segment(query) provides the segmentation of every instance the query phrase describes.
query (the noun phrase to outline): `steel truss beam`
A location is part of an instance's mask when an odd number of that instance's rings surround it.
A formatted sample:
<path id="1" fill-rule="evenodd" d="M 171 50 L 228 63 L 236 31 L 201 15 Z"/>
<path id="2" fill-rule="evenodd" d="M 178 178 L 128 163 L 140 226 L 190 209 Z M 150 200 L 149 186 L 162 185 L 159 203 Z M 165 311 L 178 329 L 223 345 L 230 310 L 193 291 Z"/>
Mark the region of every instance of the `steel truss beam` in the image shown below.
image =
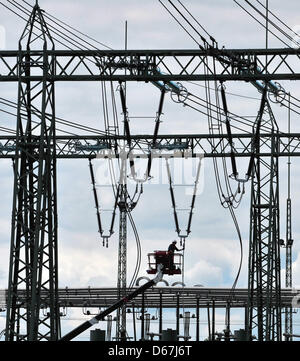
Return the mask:
<path id="1" fill-rule="evenodd" d="M 144 296 L 145 308 L 159 308 L 161 295 L 163 300 L 162 304 L 164 308 L 176 308 L 176 295 L 180 295 L 180 299 L 184 300 L 184 307 L 189 308 L 195 307 L 198 299 L 200 307 L 206 307 L 209 302 L 215 301 L 215 306 L 225 308 L 229 304 L 231 308 L 247 307 L 248 297 L 248 288 L 238 288 L 233 291 L 229 288 L 190 287 L 168 286 L 159 287 L 159 285 L 147 290 Z M 119 292 L 118 288 L 114 287 L 92 288 L 94 287 L 82 288 L 71 288 L 67 287 L 58 289 L 59 305 L 62 311 L 63 308 L 93 308 L 102 307 L 107 308 L 119 300 Z M 300 294 L 300 289 L 284 289 L 281 290 L 282 300 L 282 307 L 288 307 L 292 304 L 293 298 Z M 127 307 L 133 307 L 133 302 L 136 308 L 142 307 L 142 295 L 139 295 L 133 300 L 127 303 Z M 19 290 L 19 297 L 23 302 L 22 308 L 26 305 L 26 290 Z M 126 294 L 138 288 L 134 287 L 131 289 L 126 289 Z M 5 294 L 7 300 L 7 291 L 1 289 L 1 293 Z M 266 294 L 263 292 L 263 299 L 266 299 Z M 6 308 L 5 303 L 1 307 Z"/>
<path id="2" fill-rule="evenodd" d="M 153 149 L 159 154 L 158 147 L 163 151 L 168 151 L 168 146 L 174 146 L 175 151 L 177 146 L 179 151 L 180 145 L 186 147 L 186 150 L 190 150 L 194 153 L 202 153 L 206 158 L 219 157 L 230 157 L 230 146 L 226 135 L 196 134 L 180 134 L 176 135 L 167 134 L 156 136 L 156 148 Z M 122 136 L 103 136 L 93 135 L 63 136 L 57 135 L 51 142 L 55 144 L 56 159 L 64 159 L 81 158 L 85 159 L 96 158 L 97 154 L 104 146 L 112 149 L 116 149 L 115 144 L 126 138 Z M 278 142 L 278 157 L 300 156 L 300 133 L 276 133 L 271 136 L 269 132 L 260 134 L 261 143 L 263 146 L 257 154 L 264 157 L 269 157 L 272 153 L 270 146 L 270 141 L 272 137 Z M 250 134 L 232 134 L 235 145 L 235 153 L 237 157 L 249 157 L 253 151 L 252 144 L 253 136 Z M 16 151 L 16 136 L 10 136 L 0 135 L 0 158 L 9 158 L 13 159 L 20 156 Z M 131 135 L 132 151 L 141 153 L 143 151 L 152 149 L 153 143 L 153 136 L 149 135 Z M 38 146 L 36 142 L 32 140 L 32 149 Z M 37 140 L 38 137 L 32 135 L 32 139 Z"/>
<path id="3" fill-rule="evenodd" d="M 53 57 L 57 71 L 55 74 L 47 74 L 47 80 L 56 81 L 98 81 L 102 80 L 123 81 L 207 81 L 211 80 L 228 81 L 247 81 L 260 80 L 264 81 L 279 80 L 295 80 L 300 79 L 299 67 L 300 63 L 300 49 L 280 48 L 278 49 L 219 49 L 197 50 L 86 50 L 46 50 L 46 57 Z M 18 51 L 0 51 L 0 81 L 18 81 L 18 59 L 20 55 Z M 22 74 L 22 80 L 42 81 L 42 75 Z M 45 55 L 43 51 L 31 51 L 29 55 L 41 59 Z M 28 51 L 22 50 L 21 56 L 28 56 Z M 268 64 L 264 62 L 268 55 Z"/>

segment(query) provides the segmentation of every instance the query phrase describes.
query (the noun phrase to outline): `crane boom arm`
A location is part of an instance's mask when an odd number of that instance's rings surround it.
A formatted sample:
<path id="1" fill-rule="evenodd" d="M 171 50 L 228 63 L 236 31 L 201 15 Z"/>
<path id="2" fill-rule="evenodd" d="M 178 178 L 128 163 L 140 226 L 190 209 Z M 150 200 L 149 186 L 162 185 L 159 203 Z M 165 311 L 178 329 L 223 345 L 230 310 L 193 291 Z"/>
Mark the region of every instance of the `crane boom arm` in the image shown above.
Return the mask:
<path id="1" fill-rule="evenodd" d="M 59 341 L 69 341 L 80 335 L 80 334 L 88 329 L 95 324 L 104 319 L 104 317 L 110 314 L 128 302 L 144 292 L 151 287 L 158 283 L 162 279 L 163 275 L 163 266 L 158 264 L 158 272 L 155 278 L 149 281 L 140 287 L 108 308 L 91 319 L 83 323 L 76 328 L 71 331 L 60 339 Z"/>

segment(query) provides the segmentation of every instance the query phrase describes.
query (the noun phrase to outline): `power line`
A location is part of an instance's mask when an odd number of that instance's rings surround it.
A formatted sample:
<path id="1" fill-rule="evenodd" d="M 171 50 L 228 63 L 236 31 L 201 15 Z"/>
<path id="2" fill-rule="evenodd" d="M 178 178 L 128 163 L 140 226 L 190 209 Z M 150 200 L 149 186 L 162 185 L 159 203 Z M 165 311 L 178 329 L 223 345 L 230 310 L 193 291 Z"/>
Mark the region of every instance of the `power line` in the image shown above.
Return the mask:
<path id="1" fill-rule="evenodd" d="M 266 30 L 275 37 L 281 42 L 288 47 L 291 47 L 286 42 L 279 37 L 279 36 L 269 29 L 267 29 L 266 25 L 261 22 L 243 6 L 236 0 L 233 1 L 241 8 L 252 18 L 258 23 Z"/>
<path id="2" fill-rule="evenodd" d="M 198 46 L 200 46 L 199 42 L 195 39 L 191 33 L 184 27 L 172 13 L 165 5 L 161 0 L 159 0 L 160 3 L 172 17 L 179 25 L 190 37 Z"/>
<path id="3" fill-rule="evenodd" d="M 65 26 L 78 33 L 81 35 L 82 35 L 100 45 L 110 50 L 114 50 L 112 48 L 102 42 L 99 41 L 93 38 L 88 35 L 83 33 L 77 29 L 73 27 L 49 13 L 45 11 L 46 16 L 45 17 L 49 19 L 54 19 L 58 22 L 59 22 Z M 21 0 L 29 6 L 32 7 L 27 1 L 23 0 Z M 59 25 L 63 28 L 65 28 L 61 26 L 62 25 Z M 68 30 L 66 29 L 66 31 L 70 31 Z M 91 43 L 90 45 L 92 46 Z"/>

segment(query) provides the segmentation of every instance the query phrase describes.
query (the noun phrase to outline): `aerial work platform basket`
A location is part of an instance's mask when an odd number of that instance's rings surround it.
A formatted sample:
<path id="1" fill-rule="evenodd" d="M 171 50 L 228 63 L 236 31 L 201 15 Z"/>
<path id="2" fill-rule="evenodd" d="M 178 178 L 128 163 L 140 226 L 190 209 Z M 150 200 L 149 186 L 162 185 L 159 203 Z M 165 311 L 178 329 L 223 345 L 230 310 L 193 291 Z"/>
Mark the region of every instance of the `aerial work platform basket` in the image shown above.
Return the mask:
<path id="1" fill-rule="evenodd" d="M 148 256 L 148 264 L 149 268 L 147 271 L 148 274 L 156 274 L 157 272 L 157 268 L 158 264 L 162 264 L 163 266 L 163 274 L 173 275 L 177 274 L 181 274 L 182 264 L 182 254 L 178 253 L 175 253 L 171 254 L 167 251 L 154 251 L 154 253 L 149 253 Z"/>

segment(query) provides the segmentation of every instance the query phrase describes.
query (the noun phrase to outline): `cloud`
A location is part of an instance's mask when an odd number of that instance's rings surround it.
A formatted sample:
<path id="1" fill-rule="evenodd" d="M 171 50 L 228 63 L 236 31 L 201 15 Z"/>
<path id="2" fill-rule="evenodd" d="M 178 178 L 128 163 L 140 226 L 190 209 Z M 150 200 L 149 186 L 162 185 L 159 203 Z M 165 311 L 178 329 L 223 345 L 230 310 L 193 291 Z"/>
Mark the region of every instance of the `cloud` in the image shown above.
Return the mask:
<path id="1" fill-rule="evenodd" d="M 201 260 L 195 264 L 192 268 L 189 268 L 185 274 L 186 278 L 187 284 L 195 283 L 196 284 L 201 284 L 205 286 L 210 285 L 222 284 L 223 280 L 223 273 L 222 268 L 215 265 L 205 260 Z"/>
<path id="2" fill-rule="evenodd" d="M 10 254 L 9 250 L 8 243 L 6 244 L 0 244 L 0 289 L 6 289 L 8 286 L 8 282 L 9 262 Z"/>
<path id="3" fill-rule="evenodd" d="M 293 287 L 298 288 L 299 290 L 300 286 L 300 252 L 298 251 L 295 255 L 295 259 L 292 265 L 293 283 Z M 285 282 L 282 282 L 282 284 L 285 284 Z"/>
<path id="4" fill-rule="evenodd" d="M 90 247 L 87 242 L 86 248 L 79 247 L 61 246 L 59 254 L 59 263 L 60 287 L 76 285 L 76 287 L 88 287 L 86 286 L 100 287 L 103 285 L 108 285 L 116 282 L 116 277 L 112 277 L 116 274 L 117 261 L 116 257 L 111 258 L 100 255 L 103 253 L 102 248 L 99 243 L 98 247 Z"/>

